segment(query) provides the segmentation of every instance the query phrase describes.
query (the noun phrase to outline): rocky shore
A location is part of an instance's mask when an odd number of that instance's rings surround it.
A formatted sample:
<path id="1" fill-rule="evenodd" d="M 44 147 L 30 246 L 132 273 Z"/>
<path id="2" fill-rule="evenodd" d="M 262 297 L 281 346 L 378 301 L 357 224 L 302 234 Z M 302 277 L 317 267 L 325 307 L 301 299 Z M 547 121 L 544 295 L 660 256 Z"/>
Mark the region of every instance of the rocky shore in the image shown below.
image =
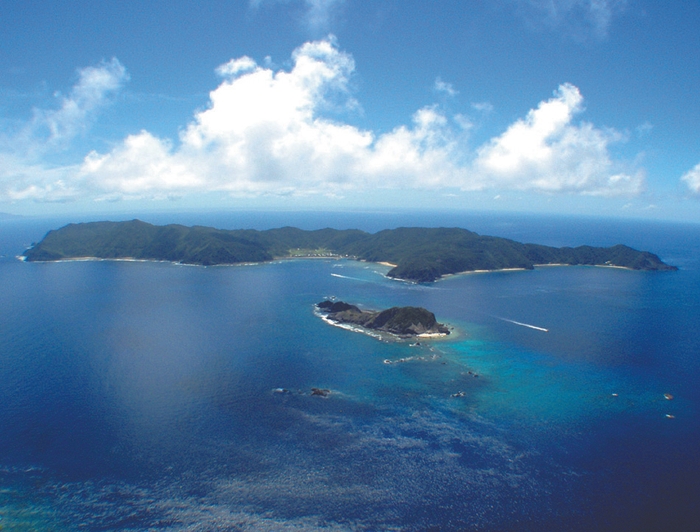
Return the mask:
<path id="1" fill-rule="evenodd" d="M 371 330 L 388 333 L 405 338 L 415 337 L 444 336 L 451 333 L 445 325 L 438 323 L 434 314 L 423 307 L 394 307 L 381 311 L 360 310 L 357 306 L 340 301 L 325 300 L 316 305 L 320 312 L 324 313 L 327 319 L 336 323 L 356 325 Z"/>

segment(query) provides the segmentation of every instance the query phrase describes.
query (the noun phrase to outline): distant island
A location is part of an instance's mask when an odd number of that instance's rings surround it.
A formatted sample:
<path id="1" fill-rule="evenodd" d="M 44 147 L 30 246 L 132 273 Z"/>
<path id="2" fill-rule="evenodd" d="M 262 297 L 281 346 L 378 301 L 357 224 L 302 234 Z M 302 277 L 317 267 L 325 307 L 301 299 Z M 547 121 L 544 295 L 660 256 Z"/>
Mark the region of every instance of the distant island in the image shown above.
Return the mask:
<path id="1" fill-rule="evenodd" d="M 558 248 L 535 244 L 525 244 L 499 237 L 485 236 L 460 228 L 400 228 L 380 231 L 373 234 L 358 230 L 325 229 L 310 231 L 287 227 L 262 231 L 252 230 L 224 230 L 200 226 L 188 227 L 174 224 L 158 226 L 137 220 L 119 222 L 98 222 L 71 224 L 48 232 L 41 241 L 26 251 L 23 256 L 26 261 L 53 261 L 84 258 L 154 260 L 209 266 L 213 265 L 261 262 L 288 257 L 340 257 L 389 264 L 388 277 L 416 282 L 431 282 L 447 275 L 472 271 L 489 271 L 507 269 L 532 269 L 537 265 L 592 265 L 618 267 L 639 270 L 669 271 L 678 269 L 664 263 L 654 254 L 621 245 L 606 248 L 586 246 Z"/>
<path id="2" fill-rule="evenodd" d="M 367 329 L 389 333 L 402 337 L 410 337 L 419 336 L 424 337 L 449 335 L 450 331 L 445 325 L 438 323 L 433 313 L 421 307 L 395 307 L 382 311 L 363 311 L 356 306 L 340 301 L 325 300 L 316 305 L 319 310 L 325 314 L 327 319 L 336 323 L 357 325 Z"/>

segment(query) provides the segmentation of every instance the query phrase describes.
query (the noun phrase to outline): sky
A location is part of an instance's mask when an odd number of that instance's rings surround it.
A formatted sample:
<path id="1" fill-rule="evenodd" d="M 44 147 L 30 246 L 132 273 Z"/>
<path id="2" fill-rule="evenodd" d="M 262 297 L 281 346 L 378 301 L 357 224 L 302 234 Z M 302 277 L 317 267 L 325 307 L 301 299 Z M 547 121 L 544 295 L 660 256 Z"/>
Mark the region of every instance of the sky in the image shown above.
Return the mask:
<path id="1" fill-rule="evenodd" d="M 641 0 L 276 0 L 138 0 L 64 1 L 2 0 L 0 16 L 0 212 L 23 215 L 208 210 L 351 210 L 430 209 L 520 212 L 646 218 L 700 222 L 700 2 Z"/>

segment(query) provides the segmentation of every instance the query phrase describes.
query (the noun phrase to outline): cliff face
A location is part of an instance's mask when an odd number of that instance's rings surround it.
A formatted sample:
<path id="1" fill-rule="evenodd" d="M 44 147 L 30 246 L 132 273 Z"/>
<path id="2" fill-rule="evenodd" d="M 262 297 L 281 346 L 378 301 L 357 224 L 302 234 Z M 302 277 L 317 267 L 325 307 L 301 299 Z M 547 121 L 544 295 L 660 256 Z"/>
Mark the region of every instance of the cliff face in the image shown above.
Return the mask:
<path id="1" fill-rule="evenodd" d="M 368 329 L 391 333 L 399 336 L 406 337 L 421 335 L 449 335 L 449 329 L 442 324 L 438 323 L 433 313 L 422 307 L 394 307 L 381 311 L 364 311 L 355 306 L 341 301 L 336 302 L 324 301 L 316 305 L 320 310 L 327 313 L 327 318 L 338 323 L 347 323 L 361 326 Z"/>

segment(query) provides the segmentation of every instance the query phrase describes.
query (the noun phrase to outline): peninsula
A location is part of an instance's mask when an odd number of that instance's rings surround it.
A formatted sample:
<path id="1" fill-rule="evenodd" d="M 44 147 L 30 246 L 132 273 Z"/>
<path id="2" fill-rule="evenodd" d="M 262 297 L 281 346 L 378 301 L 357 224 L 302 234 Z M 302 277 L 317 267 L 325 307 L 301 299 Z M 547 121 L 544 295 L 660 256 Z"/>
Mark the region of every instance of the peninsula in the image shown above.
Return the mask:
<path id="1" fill-rule="evenodd" d="M 444 336 L 451 333 L 445 325 L 438 323 L 433 313 L 421 307 L 395 307 L 382 311 L 373 311 L 361 310 L 356 306 L 340 301 L 332 301 L 326 300 L 316 305 L 319 310 L 326 314 L 326 318 L 334 323 L 358 325 L 366 329 L 389 333 L 401 337 L 415 337 Z"/>
<path id="2" fill-rule="evenodd" d="M 590 265 L 624 267 L 629 269 L 665 271 L 678 269 L 661 261 L 657 255 L 622 245 L 604 248 L 587 246 L 558 248 L 535 244 L 526 244 L 499 237 L 485 236 L 460 228 L 401 228 L 385 230 L 372 234 L 363 231 L 326 229 L 307 231 L 291 227 L 266 230 L 224 230 L 200 226 L 188 227 L 174 224 L 158 226 L 137 220 L 119 222 L 98 222 L 71 224 L 48 232 L 42 240 L 24 253 L 25 261 L 53 261 L 83 258 L 157 260 L 199 265 L 211 265 L 261 262 L 288 257 L 336 257 L 392 264 L 387 277 L 416 282 L 432 282 L 446 275 L 470 271 L 510 269 L 532 269 L 537 265 Z"/>

